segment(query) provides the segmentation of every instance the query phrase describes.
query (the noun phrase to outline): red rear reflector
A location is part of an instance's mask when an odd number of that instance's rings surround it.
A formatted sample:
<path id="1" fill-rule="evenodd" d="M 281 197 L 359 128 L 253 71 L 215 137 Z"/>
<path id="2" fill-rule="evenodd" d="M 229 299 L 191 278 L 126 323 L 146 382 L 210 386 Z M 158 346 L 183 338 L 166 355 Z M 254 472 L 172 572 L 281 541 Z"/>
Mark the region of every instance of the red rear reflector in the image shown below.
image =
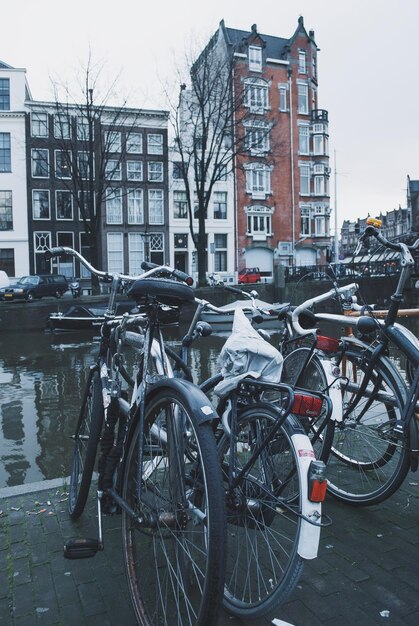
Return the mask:
<path id="1" fill-rule="evenodd" d="M 291 412 L 299 416 L 306 417 L 317 417 L 321 414 L 323 403 L 322 399 L 315 396 L 302 394 L 295 394 L 293 406 Z"/>
<path id="2" fill-rule="evenodd" d="M 309 500 L 313 502 L 323 502 L 325 498 L 326 494 L 327 486 L 327 481 L 323 479 L 323 480 L 314 479 L 309 487 L 311 487 L 309 496 Z"/>
<path id="3" fill-rule="evenodd" d="M 333 353 L 339 350 L 339 339 L 318 335 L 320 336 L 317 336 L 316 347 L 321 350 L 325 352 L 329 352 Z"/>
<path id="4" fill-rule="evenodd" d="M 194 281 L 195 280 L 191 277 L 188 277 L 185 282 L 188 286 L 192 286 Z"/>

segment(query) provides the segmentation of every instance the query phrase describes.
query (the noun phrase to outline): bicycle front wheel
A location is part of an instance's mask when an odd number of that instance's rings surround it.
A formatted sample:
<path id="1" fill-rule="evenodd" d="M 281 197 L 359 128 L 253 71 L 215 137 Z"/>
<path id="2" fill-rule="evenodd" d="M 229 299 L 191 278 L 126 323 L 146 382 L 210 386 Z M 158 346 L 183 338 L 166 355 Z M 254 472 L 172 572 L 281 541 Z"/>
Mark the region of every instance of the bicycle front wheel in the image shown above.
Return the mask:
<path id="1" fill-rule="evenodd" d="M 269 614 L 287 599 L 297 584 L 303 568 L 303 560 L 297 551 L 301 528 L 301 519 L 298 515 L 301 511 L 302 488 L 297 453 L 292 440 L 293 430 L 289 422 L 285 421 L 268 445 L 253 461 L 237 487 L 229 492 L 227 498 L 227 542 L 228 546 L 226 579 L 224 595 L 224 607 L 238 618 L 255 619 Z M 226 477 L 230 473 L 235 477 L 247 463 L 269 430 L 278 420 L 278 413 L 267 404 L 257 404 L 243 410 L 237 417 L 237 432 L 233 446 L 229 435 L 223 435 L 219 443 L 219 452 Z"/>
<path id="2" fill-rule="evenodd" d="M 85 507 L 89 491 L 96 457 L 96 453 L 102 428 L 104 413 L 102 398 L 102 388 L 98 370 L 91 370 L 89 376 L 74 438 L 74 450 L 69 489 L 68 508 L 71 519 L 75 520 L 79 518 Z"/>
<path id="3" fill-rule="evenodd" d="M 331 451 L 327 466 L 328 489 L 335 497 L 345 502 L 360 505 L 370 505 L 379 503 L 392 495 L 401 485 L 409 469 L 409 452 L 401 435 L 396 431 L 396 425 L 401 416 L 402 408 L 406 398 L 406 386 L 399 373 L 386 357 L 381 357 L 373 371 L 365 391 L 353 408 L 349 412 L 357 391 L 365 377 L 368 361 L 364 354 L 364 350 L 352 347 L 346 351 L 341 364 L 342 374 L 345 381 L 342 390 L 344 421 L 336 423 Z"/>
<path id="4" fill-rule="evenodd" d="M 146 525 L 139 525 L 136 518 L 124 511 L 122 521 L 124 555 L 130 593 L 138 622 L 143 625 L 191 626 L 216 624 L 223 593 L 225 549 L 225 511 L 221 472 L 214 436 L 209 422 L 199 423 L 187 398 L 173 389 L 164 389 L 147 401 L 145 412 L 145 434 L 143 440 L 143 461 L 142 472 L 138 472 L 139 434 L 138 424 L 130 439 L 125 464 L 123 490 L 123 498 L 135 514 L 148 520 Z M 165 427 L 165 437 L 158 441 L 152 426 L 156 423 Z M 141 488 L 138 483 L 139 473 L 141 477 Z M 194 455 L 188 453 L 192 446 Z"/>

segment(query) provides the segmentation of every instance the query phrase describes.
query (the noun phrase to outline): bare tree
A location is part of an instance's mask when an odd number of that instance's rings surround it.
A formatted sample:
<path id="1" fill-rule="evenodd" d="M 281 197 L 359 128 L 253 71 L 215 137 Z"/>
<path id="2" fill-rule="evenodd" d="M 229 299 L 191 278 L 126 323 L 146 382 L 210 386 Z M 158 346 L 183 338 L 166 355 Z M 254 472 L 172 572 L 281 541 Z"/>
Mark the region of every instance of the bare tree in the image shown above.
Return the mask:
<path id="1" fill-rule="evenodd" d="M 129 142 L 135 140 L 135 129 L 139 119 L 139 110 L 127 107 L 125 100 L 116 107 L 109 104 L 116 91 L 118 79 L 116 79 L 102 92 L 101 80 L 103 67 L 94 68 L 90 54 L 83 72 L 83 81 L 77 94 L 73 94 L 67 86 L 53 81 L 55 117 L 56 123 L 55 134 L 59 157 L 59 162 L 55 164 L 54 177 L 59 177 L 64 187 L 72 193 L 73 203 L 81 217 L 90 252 L 90 261 L 96 268 L 102 265 L 102 239 L 101 226 L 106 205 L 106 201 L 112 198 L 115 191 L 115 180 L 120 180 L 121 163 L 125 160 Z M 98 279 L 92 275 L 92 287 L 94 293 L 99 291 Z"/>
<path id="2" fill-rule="evenodd" d="M 189 74 L 186 81 L 181 81 L 178 99 L 169 101 L 170 117 L 174 134 L 174 150 L 178 168 L 177 176 L 184 182 L 188 210 L 189 228 L 197 253 L 198 273 L 198 282 L 202 287 L 206 282 L 207 241 L 206 222 L 211 195 L 215 184 L 240 167 L 238 156 L 258 147 L 268 135 L 273 123 L 262 124 L 252 108 L 243 106 L 249 99 L 249 93 L 235 70 L 235 59 L 232 50 L 227 50 L 225 45 L 218 43 L 217 32 L 194 63 L 186 63 Z M 261 152 L 260 161 L 267 161 Z"/>

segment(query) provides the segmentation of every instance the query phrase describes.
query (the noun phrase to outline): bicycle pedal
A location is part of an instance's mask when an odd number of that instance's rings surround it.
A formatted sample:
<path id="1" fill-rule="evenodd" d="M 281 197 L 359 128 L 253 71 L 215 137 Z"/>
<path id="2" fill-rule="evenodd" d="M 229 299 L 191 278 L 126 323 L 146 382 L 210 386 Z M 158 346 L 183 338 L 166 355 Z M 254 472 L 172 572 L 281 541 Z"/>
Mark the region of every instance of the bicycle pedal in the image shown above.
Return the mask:
<path id="1" fill-rule="evenodd" d="M 68 559 L 82 559 L 94 557 L 98 551 L 103 549 L 103 546 L 98 539 L 88 538 L 73 538 L 68 540 L 64 546 L 64 557 Z"/>

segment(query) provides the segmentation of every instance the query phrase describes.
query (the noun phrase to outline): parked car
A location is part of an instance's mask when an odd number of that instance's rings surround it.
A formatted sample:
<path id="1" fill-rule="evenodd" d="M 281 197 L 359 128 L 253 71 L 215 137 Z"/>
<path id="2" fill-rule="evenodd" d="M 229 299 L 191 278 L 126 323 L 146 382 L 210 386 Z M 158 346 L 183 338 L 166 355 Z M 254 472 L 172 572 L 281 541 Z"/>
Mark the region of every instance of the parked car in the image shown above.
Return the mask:
<path id="1" fill-rule="evenodd" d="M 24 276 L 15 283 L 1 289 L 0 294 L 3 300 L 7 301 L 18 300 L 30 301 L 44 297 L 53 296 L 60 298 L 69 288 L 67 280 L 64 275 L 49 274 L 45 275 Z"/>
<path id="2" fill-rule="evenodd" d="M 261 276 L 260 271 L 258 267 L 252 267 L 250 268 L 245 268 L 239 271 L 238 276 L 238 283 L 240 284 L 257 283 L 261 282 Z"/>

